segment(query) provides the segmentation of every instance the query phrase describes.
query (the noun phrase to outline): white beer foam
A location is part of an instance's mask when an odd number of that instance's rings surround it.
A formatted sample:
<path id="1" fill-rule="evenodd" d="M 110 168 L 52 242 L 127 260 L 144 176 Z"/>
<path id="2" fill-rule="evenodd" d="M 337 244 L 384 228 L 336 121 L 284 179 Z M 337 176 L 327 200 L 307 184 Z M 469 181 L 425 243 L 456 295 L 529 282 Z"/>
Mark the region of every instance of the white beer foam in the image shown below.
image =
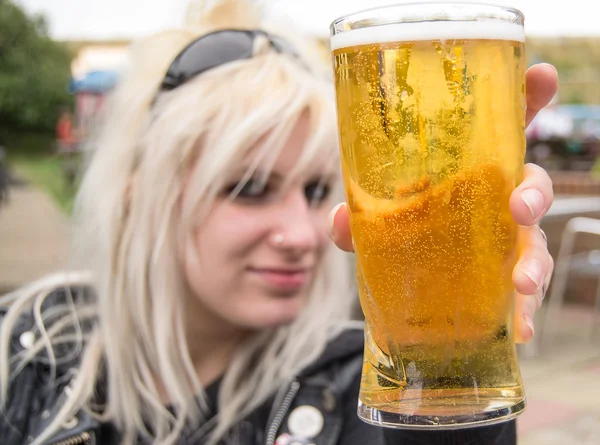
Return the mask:
<path id="1" fill-rule="evenodd" d="M 474 39 L 489 40 L 500 40 L 524 42 L 526 37 L 522 25 L 501 21 L 488 21 L 437 21 L 401 23 L 375 26 L 351 30 L 332 36 L 330 41 L 332 51 L 339 49 L 369 44 L 432 40 Z"/>

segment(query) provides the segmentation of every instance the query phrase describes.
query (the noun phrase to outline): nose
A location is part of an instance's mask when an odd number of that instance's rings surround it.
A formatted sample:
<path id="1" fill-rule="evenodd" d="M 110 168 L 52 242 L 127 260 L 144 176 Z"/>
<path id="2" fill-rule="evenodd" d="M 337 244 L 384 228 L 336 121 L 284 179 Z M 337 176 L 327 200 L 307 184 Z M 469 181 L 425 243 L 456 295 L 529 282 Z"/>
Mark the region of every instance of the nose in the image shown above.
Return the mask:
<path id="1" fill-rule="evenodd" d="M 309 251 L 318 247 L 320 239 L 324 237 L 324 232 L 321 237 L 320 230 L 324 228 L 319 225 L 317 212 L 309 204 L 303 192 L 299 192 L 288 193 L 286 197 L 280 201 L 279 217 L 273 231 L 271 238 L 273 244 L 276 248 L 297 253 L 303 253 Z"/>

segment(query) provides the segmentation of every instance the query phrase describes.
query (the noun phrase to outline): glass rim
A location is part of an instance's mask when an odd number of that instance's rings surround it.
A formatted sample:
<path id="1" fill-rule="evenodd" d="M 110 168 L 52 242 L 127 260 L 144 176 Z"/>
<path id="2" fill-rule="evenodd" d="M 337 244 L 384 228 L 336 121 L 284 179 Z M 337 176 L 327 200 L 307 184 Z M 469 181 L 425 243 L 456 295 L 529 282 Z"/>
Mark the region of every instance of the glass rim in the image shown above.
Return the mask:
<path id="1" fill-rule="evenodd" d="M 516 8 L 508 6 L 484 2 L 454 1 L 434 1 L 418 1 L 378 6 L 362 10 L 339 17 L 330 24 L 330 35 L 332 36 L 357 29 L 381 25 L 432 22 L 491 21 L 500 21 L 524 26 L 524 14 Z M 380 20 L 376 13 L 385 12 L 391 12 L 395 11 L 399 13 L 406 11 L 413 11 L 418 14 L 413 17 L 407 15 L 404 19 L 397 14 L 393 17 Z M 458 10 L 463 9 L 467 12 L 461 17 L 443 17 L 444 9 L 453 9 Z M 369 21 L 369 25 L 346 27 L 342 25 L 351 24 L 355 25 L 363 21 Z M 508 16 L 503 18 L 501 13 Z M 494 11 L 499 15 L 493 15 Z"/>

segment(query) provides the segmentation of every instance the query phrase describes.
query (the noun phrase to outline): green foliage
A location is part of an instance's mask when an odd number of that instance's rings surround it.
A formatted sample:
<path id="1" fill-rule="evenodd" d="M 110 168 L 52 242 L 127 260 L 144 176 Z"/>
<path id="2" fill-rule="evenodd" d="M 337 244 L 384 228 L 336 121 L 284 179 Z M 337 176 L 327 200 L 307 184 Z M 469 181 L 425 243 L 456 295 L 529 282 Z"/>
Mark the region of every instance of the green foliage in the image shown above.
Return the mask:
<path id="1" fill-rule="evenodd" d="M 75 195 L 75 188 L 69 184 L 65 175 L 65 159 L 56 156 L 46 155 L 35 157 L 18 157 L 11 159 L 10 163 L 11 167 L 19 177 L 32 184 L 40 188 L 50 195 L 61 210 L 68 214 L 72 212 Z"/>
<path id="2" fill-rule="evenodd" d="M 48 193 L 65 213 L 70 214 L 72 209 L 75 193 L 75 187 L 68 182 L 67 169 L 72 159 L 56 154 L 55 138 L 53 133 L 26 132 L 19 134 L 8 134 L 6 138 L 7 157 L 6 161 L 10 169 L 21 179 L 28 183 L 36 186 Z M 79 156 L 74 161 L 79 162 Z"/>
<path id="3" fill-rule="evenodd" d="M 563 101 L 564 103 L 580 105 L 583 104 L 587 104 L 582 92 L 576 91 L 568 95 Z"/>
<path id="4" fill-rule="evenodd" d="M 600 76 L 600 39 L 596 37 L 574 37 L 570 38 L 527 38 L 527 52 L 530 63 L 545 62 L 553 64 L 557 69 L 560 81 L 558 96 L 560 103 L 600 104 L 600 89 L 598 89 L 598 80 Z"/>
<path id="5" fill-rule="evenodd" d="M 51 40 L 48 35 L 48 24 L 42 16 L 28 17 L 22 9 L 11 0 L 0 0 L 0 126 L 14 131 L 49 130 L 53 129 L 62 107 L 71 107 L 73 99 L 67 90 L 70 73 L 71 54 L 65 46 Z"/>

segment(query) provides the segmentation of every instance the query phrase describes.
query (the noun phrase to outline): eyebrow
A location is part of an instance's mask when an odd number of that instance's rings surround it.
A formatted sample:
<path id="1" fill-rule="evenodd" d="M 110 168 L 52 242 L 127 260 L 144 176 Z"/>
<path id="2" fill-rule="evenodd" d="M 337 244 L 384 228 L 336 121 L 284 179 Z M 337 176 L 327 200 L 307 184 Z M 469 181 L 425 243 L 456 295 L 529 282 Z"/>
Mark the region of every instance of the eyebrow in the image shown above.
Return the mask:
<path id="1" fill-rule="evenodd" d="M 328 183 L 336 180 L 336 173 L 329 171 L 324 171 L 320 172 L 314 172 L 306 177 L 306 181 L 317 181 L 320 183 Z M 273 181 L 277 184 L 285 184 L 290 178 L 272 169 L 266 177 L 266 181 Z M 245 177 L 248 171 L 249 166 L 243 166 L 234 170 L 233 178 L 239 177 L 240 179 Z M 258 169 L 248 176 L 248 180 L 256 178 L 262 178 L 265 172 Z"/>
<path id="2" fill-rule="evenodd" d="M 337 175 L 335 173 L 331 172 L 322 172 L 322 173 L 309 177 L 312 179 L 319 179 L 321 183 L 322 182 L 329 182 L 334 181 L 337 179 Z"/>
<path id="3" fill-rule="evenodd" d="M 285 177 L 276 171 L 271 170 L 268 175 L 265 175 L 265 172 L 260 170 L 261 169 L 257 169 L 248 177 L 250 178 L 261 177 L 265 176 L 269 179 L 274 179 L 282 183 Z M 243 166 L 234 170 L 234 174 L 231 176 L 238 177 L 236 176 L 242 177 L 246 176 L 248 172 L 249 166 Z"/>

